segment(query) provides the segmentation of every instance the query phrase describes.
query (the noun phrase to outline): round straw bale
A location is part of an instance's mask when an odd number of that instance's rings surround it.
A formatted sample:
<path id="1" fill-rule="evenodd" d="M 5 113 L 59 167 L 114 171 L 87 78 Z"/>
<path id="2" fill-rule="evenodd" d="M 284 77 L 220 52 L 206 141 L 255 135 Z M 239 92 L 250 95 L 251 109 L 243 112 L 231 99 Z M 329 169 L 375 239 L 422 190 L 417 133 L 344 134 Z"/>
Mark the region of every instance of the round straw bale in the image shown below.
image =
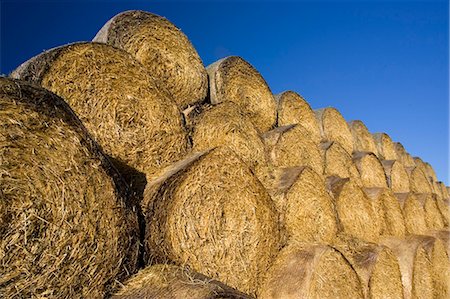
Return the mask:
<path id="1" fill-rule="evenodd" d="M 342 178 L 350 178 L 354 181 L 361 185 L 360 175 L 357 169 L 352 160 L 352 156 L 348 154 L 342 146 L 337 142 L 323 142 L 320 146 L 324 162 L 324 171 L 323 173 L 325 177 L 336 176 Z"/>
<path id="2" fill-rule="evenodd" d="M 423 167 L 417 166 L 411 171 L 409 175 L 410 181 L 410 191 L 416 193 L 432 193 L 432 187 L 430 182 L 422 168 Z"/>
<path id="3" fill-rule="evenodd" d="M 429 162 L 424 162 L 425 168 L 425 172 L 428 177 L 429 177 L 432 182 L 436 182 L 438 181 L 437 176 L 434 169 Z"/>
<path id="4" fill-rule="evenodd" d="M 390 189 L 384 188 L 365 188 L 364 190 L 366 194 L 372 201 L 376 211 L 379 216 L 382 236 L 396 236 L 400 237 L 405 235 L 406 233 L 405 223 L 400 205 L 397 199 L 394 194 Z"/>
<path id="5" fill-rule="evenodd" d="M 436 195 L 428 193 L 429 194 L 417 194 L 416 196 L 422 206 L 424 210 L 425 215 L 425 219 L 428 229 L 435 230 L 444 229 L 444 221 L 441 213 L 437 205 L 436 199 Z"/>
<path id="6" fill-rule="evenodd" d="M 449 191 L 445 185 L 442 181 L 438 181 L 436 184 L 437 186 L 437 190 L 436 194 L 440 197 L 444 199 L 448 199 L 450 198 Z"/>
<path id="7" fill-rule="evenodd" d="M 286 91 L 282 93 L 275 96 L 277 103 L 277 123 L 279 127 L 284 126 L 292 124 L 298 124 L 310 131 L 311 137 L 315 142 L 319 143 L 321 140 L 321 135 L 318 122 L 313 111 L 308 103 L 302 96 L 297 93 L 293 91 Z"/>
<path id="8" fill-rule="evenodd" d="M 395 193 L 408 193 L 410 190 L 410 186 L 409 177 L 408 173 L 403 164 L 398 161 L 392 160 L 384 160 L 380 162 L 382 163 L 387 180 L 389 188 Z"/>
<path id="9" fill-rule="evenodd" d="M 359 120 L 354 120 L 349 123 L 349 127 L 351 131 L 353 137 L 353 141 L 354 151 L 365 152 L 377 153 L 377 148 L 373 137 L 363 122 Z"/>
<path id="10" fill-rule="evenodd" d="M 387 182 L 386 176 L 382 165 L 380 161 L 375 154 L 371 153 L 363 152 L 355 152 L 353 155 L 353 161 L 357 168 L 359 172 L 361 180 L 363 186 L 369 188 L 379 187 L 380 188 L 384 188 L 388 187 Z"/>
<path id="11" fill-rule="evenodd" d="M 231 101 L 236 103 L 245 111 L 249 113 L 252 120 L 256 127 L 261 133 L 270 130 L 274 125 L 276 121 L 276 102 L 269 87 L 264 79 L 255 68 L 243 59 L 236 56 L 231 56 L 222 59 L 208 66 L 207 70 L 209 78 L 211 103 L 216 104 L 225 101 Z"/>
<path id="12" fill-rule="evenodd" d="M 122 288 L 110 298 L 115 299 L 134 299 L 138 298 L 143 299 L 172 298 L 209 299 L 219 299 L 223 298 L 234 299 L 250 299 L 253 298 L 229 287 L 222 283 L 195 272 L 190 269 L 168 264 L 158 264 L 145 268 L 126 281 Z"/>
<path id="13" fill-rule="evenodd" d="M 431 261 L 432 265 L 434 288 L 435 293 L 434 298 L 441 298 L 443 299 L 450 298 L 450 286 L 449 282 L 450 276 L 450 262 L 446 251 L 446 247 L 443 241 L 439 238 L 433 238 L 429 241 L 430 243 L 430 247 L 428 251 L 428 255 Z"/>
<path id="14" fill-rule="evenodd" d="M 341 235 L 333 242 L 332 246 L 342 254 L 349 262 L 357 273 L 362 286 L 365 298 L 403 298 L 403 290 L 400 270 L 398 262 L 396 257 L 388 247 L 367 242 L 351 237 L 345 235 Z"/>
<path id="15" fill-rule="evenodd" d="M 186 153 L 188 145 L 187 133 L 183 126 L 181 113 L 168 94 L 158 87 L 144 67 L 125 51 L 101 43 L 77 43 L 47 51 L 23 64 L 12 75 L 39 84 L 64 98 L 81 119 L 91 135 L 114 160 L 117 167 L 128 181 L 136 183 L 136 171 L 147 174 L 152 174 L 172 162 L 178 160 Z M 135 168 L 134 172 L 129 168 Z"/>
<path id="16" fill-rule="evenodd" d="M 432 265 L 427 252 L 429 249 L 429 243 L 426 239 L 432 237 L 416 236 L 409 236 L 404 239 L 392 237 L 381 240 L 382 244 L 390 248 L 397 258 L 400 268 L 402 280 L 404 299 L 421 298 L 432 298 L 434 293 L 433 282 L 433 272 Z"/>
<path id="17" fill-rule="evenodd" d="M 394 144 L 392 140 L 388 134 L 384 133 L 374 133 L 373 135 L 375 143 L 377 147 L 377 151 L 376 153 L 379 158 L 383 160 L 395 160 L 397 157 L 397 153 L 396 153 Z"/>
<path id="18" fill-rule="evenodd" d="M 273 167 L 284 167 L 307 166 L 311 167 L 315 171 L 321 175 L 323 172 L 323 160 L 318 143 L 314 142 L 310 132 L 304 127 L 297 124 L 280 127 L 265 133 L 262 135 L 269 152 L 270 161 Z"/>
<path id="19" fill-rule="evenodd" d="M 378 240 L 381 232 L 381 228 L 378 217 L 375 211 L 375 208 L 367 197 L 362 189 L 356 183 L 349 179 L 343 179 L 335 177 L 331 177 L 327 179 L 327 186 L 334 196 L 335 203 L 338 219 L 342 227 L 342 231 L 348 235 L 356 237 L 363 240 L 375 242 Z"/>
<path id="20" fill-rule="evenodd" d="M 254 294 L 261 274 L 266 271 L 279 247 L 278 213 L 266 190 L 236 154 L 228 148 L 221 147 L 195 155 L 177 163 L 159 178 L 148 183 L 142 204 L 147 226 L 145 240 L 145 245 L 152 261 L 163 262 L 168 259 L 182 265 L 190 265 L 194 270 L 219 280 L 246 293 Z"/>
<path id="21" fill-rule="evenodd" d="M 347 153 L 351 155 L 353 151 L 353 137 L 349 127 L 347 123 L 341 114 L 337 109 L 330 107 L 315 110 L 315 114 L 318 121 L 321 134 L 323 140 L 328 141 L 335 141 L 341 144 L 341 146 L 345 149 Z"/>
<path id="22" fill-rule="evenodd" d="M 395 194 L 399 202 L 401 207 L 407 233 L 412 234 L 425 234 L 427 230 L 427 225 L 425 217 L 425 211 L 418 197 L 418 194 L 410 193 L 405 194 Z"/>
<path id="23" fill-rule="evenodd" d="M 415 167 L 415 163 L 413 158 L 412 157 L 405 149 L 403 145 L 399 142 L 394 142 L 394 147 L 396 154 L 396 160 L 400 161 L 404 166 L 406 168 Z"/>
<path id="24" fill-rule="evenodd" d="M 194 124 L 192 136 L 193 146 L 194 150 L 201 151 L 209 149 L 218 146 L 227 146 L 231 149 L 259 176 L 263 170 L 267 168 L 268 158 L 263 140 L 254 126 L 247 114 L 241 111 L 238 105 L 232 102 L 225 102 L 209 107 L 192 120 Z"/>
<path id="25" fill-rule="evenodd" d="M 0 245 L 0 298 L 70 298 L 79 297 L 102 298 L 117 286 L 117 282 L 136 270 L 139 240 L 137 220 L 128 197 L 127 187 L 114 168 L 86 132 L 80 121 L 62 99 L 45 90 L 18 80 L 0 78 Z"/>
<path id="26" fill-rule="evenodd" d="M 427 232 L 427 235 L 430 235 L 436 238 L 441 240 L 445 248 L 447 255 L 448 258 L 449 256 L 449 262 L 450 260 L 450 231 L 446 230 L 440 230 L 434 231 L 436 230 L 432 230 Z"/>
<path id="27" fill-rule="evenodd" d="M 180 29 L 163 17 L 148 12 L 134 10 L 122 12 L 110 19 L 101 29 L 94 38 L 94 41 L 108 44 L 127 51 L 141 63 L 154 78 L 160 86 L 164 86 L 171 94 L 175 102 L 182 108 L 203 100 L 207 97 L 208 83 L 206 70 L 198 54 L 186 35 L 182 33 Z"/>
<path id="28" fill-rule="evenodd" d="M 436 203 L 439 210 L 442 216 L 443 222 L 444 222 L 444 226 L 449 227 L 450 221 L 450 200 L 448 199 L 442 199 L 441 197 L 437 196 L 436 199 Z"/>
<path id="29" fill-rule="evenodd" d="M 306 298 L 363 298 L 363 291 L 360 282 L 356 273 L 346 259 L 338 251 L 327 245 L 319 245 L 291 243 L 282 249 L 267 273 L 264 284 L 260 287 L 258 298 L 267 299 L 273 299 L 278 298 L 283 299 Z"/>
<path id="30" fill-rule="evenodd" d="M 337 225 L 333 200 L 326 189 L 325 182 L 321 176 L 308 167 L 294 167 L 285 169 L 278 182 L 276 189 L 272 190 L 271 194 L 280 215 L 281 225 L 286 231 L 287 236 L 291 239 L 308 242 L 316 242 L 314 241 L 329 243 L 335 236 L 338 229 Z"/>

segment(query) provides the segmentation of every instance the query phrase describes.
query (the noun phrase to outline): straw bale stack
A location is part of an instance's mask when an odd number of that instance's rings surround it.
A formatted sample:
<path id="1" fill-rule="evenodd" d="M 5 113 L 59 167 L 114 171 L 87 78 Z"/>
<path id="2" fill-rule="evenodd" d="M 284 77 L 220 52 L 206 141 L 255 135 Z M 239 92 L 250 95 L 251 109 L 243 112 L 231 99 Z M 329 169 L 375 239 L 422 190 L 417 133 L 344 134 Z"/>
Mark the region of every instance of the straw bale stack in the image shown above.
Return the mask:
<path id="1" fill-rule="evenodd" d="M 359 172 L 361 180 L 363 186 L 367 188 L 384 188 L 388 187 L 387 182 L 386 176 L 382 165 L 380 161 L 375 154 L 371 153 L 363 152 L 355 152 L 353 155 L 353 162 L 356 166 Z"/>
<path id="2" fill-rule="evenodd" d="M 399 202 L 401 207 L 407 233 L 410 234 L 425 234 L 428 229 L 425 217 L 425 211 L 419 197 L 420 197 L 420 194 L 409 193 L 405 194 L 395 194 Z"/>
<path id="3" fill-rule="evenodd" d="M 446 187 L 444 183 L 442 181 L 438 181 L 436 184 L 437 186 L 437 190 L 436 194 L 443 199 L 450 199 L 450 195 L 449 192 L 448 187 Z"/>
<path id="4" fill-rule="evenodd" d="M 408 173 L 403 164 L 398 161 L 394 160 L 384 160 L 380 162 L 382 163 L 387 180 L 389 188 L 395 193 L 408 193 L 410 190 L 410 184 L 409 177 Z"/>
<path id="5" fill-rule="evenodd" d="M 329 243 L 335 236 L 338 230 L 333 200 L 327 191 L 325 186 L 325 182 L 321 176 L 308 167 L 291 167 L 283 170 L 276 185 L 278 186 L 270 192 L 280 215 L 280 225 L 286 232 L 285 234 L 287 238 L 308 242 L 322 242 Z"/>
<path id="6" fill-rule="evenodd" d="M 323 173 L 325 177 L 335 176 L 343 178 L 349 178 L 356 182 L 360 185 L 362 185 L 359 172 L 352 160 L 352 156 L 348 154 L 345 150 L 339 143 L 335 142 L 325 142 L 320 145 L 324 162 L 324 171 Z"/>
<path id="7" fill-rule="evenodd" d="M 388 247 L 367 242 L 341 234 L 331 245 L 342 254 L 349 262 L 357 274 L 361 283 L 365 298 L 403 298 L 403 291 L 400 268 L 396 257 Z"/>
<path id="8" fill-rule="evenodd" d="M 394 147 L 396 154 L 396 160 L 400 161 L 400 163 L 402 163 L 406 169 L 409 168 L 415 167 L 415 163 L 413 158 L 412 157 L 405 149 L 403 145 L 399 142 L 394 142 Z"/>
<path id="9" fill-rule="evenodd" d="M 269 87 L 264 79 L 255 68 L 242 58 L 235 56 L 231 56 L 222 59 L 208 66 L 207 70 L 209 78 L 210 94 L 210 100 L 212 104 L 217 104 L 224 101 L 230 101 L 239 105 L 243 111 L 249 113 L 252 121 L 261 133 L 272 129 L 276 121 L 276 103 L 273 95 Z"/>
<path id="10" fill-rule="evenodd" d="M 431 182 L 430 182 L 422 168 L 422 167 L 418 166 L 411 170 L 411 171 L 409 175 L 410 179 L 410 191 L 416 193 L 432 193 L 433 189 L 432 188 Z"/>
<path id="11" fill-rule="evenodd" d="M 157 264 L 146 268 L 140 271 L 135 275 L 126 281 L 121 289 L 112 296 L 111 299 L 134 299 L 138 298 L 143 299 L 176 298 L 205 299 L 221 299 L 225 298 L 232 299 L 249 299 L 253 298 L 238 291 L 218 281 L 186 268 L 168 264 Z"/>
<path id="12" fill-rule="evenodd" d="M 328 141 L 335 141 L 341 144 L 347 153 L 351 155 L 353 151 L 353 137 L 349 127 L 347 123 L 341 114 L 337 109 L 330 107 L 315 110 L 315 114 L 318 121 L 321 134 L 323 140 Z"/>
<path id="13" fill-rule="evenodd" d="M 300 244 L 292 243 L 282 249 L 267 273 L 264 284 L 260 287 L 258 298 L 266 299 L 317 298 L 363 298 L 363 291 L 357 275 L 348 262 L 338 251 L 327 245 Z"/>
<path id="14" fill-rule="evenodd" d="M 375 143 L 377 147 L 377 156 L 382 160 L 394 160 L 398 157 L 396 152 L 394 143 L 391 138 L 387 133 L 374 133 L 373 136 Z"/>
<path id="15" fill-rule="evenodd" d="M 163 17 L 144 11 L 131 10 L 120 13 L 109 20 L 94 37 L 93 41 L 108 44 L 126 51 L 142 64 L 156 81 L 158 85 L 163 87 L 169 91 L 177 105 L 182 109 L 204 100 L 207 96 L 208 82 L 206 70 L 197 52 L 189 40 L 179 28 Z"/>
<path id="16" fill-rule="evenodd" d="M 148 183 L 142 206 L 147 226 L 145 234 L 145 246 L 150 255 L 149 260 L 155 262 L 164 262 L 168 259 L 182 265 L 187 264 L 194 270 L 219 280 L 246 293 L 254 294 L 261 275 L 268 267 L 279 247 L 279 238 L 278 215 L 275 207 L 267 192 L 248 167 L 228 148 L 217 148 L 210 151 L 199 153 L 177 163 L 159 178 Z"/>
<path id="17" fill-rule="evenodd" d="M 342 228 L 342 232 L 348 235 L 367 241 L 376 242 L 381 234 L 381 227 L 377 213 L 369 198 L 368 199 L 361 187 L 351 180 L 334 177 L 327 178 L 327 186 L 334 196 L 335 204 L 339 222 Z"/>
<path id="18" fill-rule="evenodd" d="M 441 240 L 445 248 L 447 255 L 448 258 L 449 256 L 449 262 L 450 260 L 450 231 L 446 230 L 440 230 L 436 231 L 432 230 L 427 232 L 427 235 L 430 235 Z"/>
<path id="19" fill-rule="evenodd" d="M 95 142 L 91 139 L 75 114 L 63 100 L 50 92 L 19 80 L 0 78 L 0 233 L 0 298 L 68 298 L 79 297 L 102 298 L 117 286 L 126 274 L 136 271 L 139 239 L 137 219 L 130 201 L 126 185 Z"/>
<path id="20" fill-rule="evenodd" d="M 430 244 L 428 248 L 428 256 L 431 261 L 432 265 L 433 278 L 434 288 L 434 298 L 441 298 L 443 299 L 450 298 L 450 263 L 449 258 L 447 254 L 447 249 L 445 244 L 440 238 L 436 238 L 427 239 Z"/>
<path id="21" fill-rule="evenodd" d="M 291 91 L 286 91 L 280 94 L 274 96 L 277 102 L 277 124 L 279 127 L 294 124 L 298 124 L 310 131 L 311 136 L 311 140 L 317 143 L 321 142 L 321 135 L 318 123 L 314 112 L 306 100 L 302 96 L 295 92 Z"/>
<path id="22" fill-rule="evenodd" d="M 16 69 L 12 75 L 43 86 L 65 99 L 80 118 L 89 132 L 115 162 L 115 166 L 119 169 L 129 183 L 133 183 L 141 193 L 146 179 L 142 174 L 153 175 L 162 168 L 184 156 L 188 148 L 187 133 L 183 126 L 181 113 L 168 94 L 156 85 L 152 77 L 142 65 L 126 52 L 108 45 L 97 43 L 76 43 L 47 51 L 31 59 Z"/>
<path id="23" fill-rule="evenodd" d="M 437 205 L 436 195 L 428 193 L 430 194 L 417 194 L 417 198 L 422 206 L 425 214 L 425 220 L 428 229 L 433 230 L 439 230 L 444 228 L 444 221 L 441 213 Z"/>
<path id="24" fill-rule="evenodd" d="M 354 151 L 362 152 L 366 152 L 377 153 L 377 148 L 373 137 L 363 122 L 359 120 L 354 120 L 349 123 L 349 127 L 351 131 L 353 138 L 353 147 Z"/>

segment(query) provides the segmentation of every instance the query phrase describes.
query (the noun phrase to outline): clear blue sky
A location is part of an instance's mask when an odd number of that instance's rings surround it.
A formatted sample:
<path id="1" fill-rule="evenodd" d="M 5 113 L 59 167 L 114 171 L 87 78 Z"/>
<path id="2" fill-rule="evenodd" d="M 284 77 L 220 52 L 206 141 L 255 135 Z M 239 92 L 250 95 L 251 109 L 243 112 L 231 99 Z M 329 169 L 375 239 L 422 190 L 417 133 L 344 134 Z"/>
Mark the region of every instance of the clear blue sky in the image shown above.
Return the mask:
<path id="1" fill-rule="evenodd" d="M 396 141 L 400 141 L 412 155 L 421 157 L 432 164 L 441 180 L 449 185 L 449 58 L 448 49 L 449 8 L 448 1 L 338 1 L 318 2 L 290 1 L 283 2 L 233 1 L 162 2 L 148 1 L 1 1 L 1 73 L 7 74 L 22 62 L 46 49 L 74 41 L 90 40 L 107 20 L 118 12 L 130 9 L 142 9 L 167 17 L 190 38 L 203 60 L 205 66 L 226 55 L 239 55 L 254 65 L 263 75 L 275 94 L 288 89 L 301 93 L 314 108 L 333 106 L 339 109 L 347 120 L 362 119 L 371 132 L 387 132 Z"/>

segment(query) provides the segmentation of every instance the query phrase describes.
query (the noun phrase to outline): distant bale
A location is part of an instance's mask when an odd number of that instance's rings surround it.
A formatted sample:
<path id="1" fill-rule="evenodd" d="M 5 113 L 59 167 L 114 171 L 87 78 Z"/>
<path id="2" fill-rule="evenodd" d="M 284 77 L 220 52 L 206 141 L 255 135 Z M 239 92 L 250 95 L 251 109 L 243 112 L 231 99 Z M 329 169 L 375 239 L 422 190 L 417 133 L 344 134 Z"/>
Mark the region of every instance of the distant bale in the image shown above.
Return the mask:
<path id="1" fill-rule="evenodd" d="M 288 238 L 308 242 L 322 242 L 329 243 L 335 236 L 338 230 L 333 200 L 326 190 L 325 182 L 321 176 L 308 167 L 295 167 L 285 169 L 279 179 L 277 184 L 277 188 L 271 191 L 272 198 L 279 212 L 281 225 L 284 229 Z"/>
<path id="2" fill-rule="evenodd" d="M 270 160 L 272 167 L 284 167 L 308 166 L 321 175 L 324 168 L 322 155 L 319 149 L 319 145 L 314 140 L 309 130 L 298 124 L 294 124 L 286 126 L 280 127 L 267 132 L 262 135 L 269 153 Z"/>
<path id="3" fill-rule="evenodd" d="M 390 189 L 384 188 L 365 188 L 364 191 L 368 198 L 370 198 L 376 211 L 379 216 L 382 236 L 396 236 L 401 237 L 405 235 L 406 231 L 405 222 L 400 205 L 394 193 Z"/>
<path id="4" fill-rule="evenodd" d="M 182 298 L 199 299 L 220 299 L 224 298 L 233 299 L 250 299 L 253 298 L 240 292 L 220 282 L 186 268 L 168 264 L 158 264 L 145 268 L 126 281 L 121 289 L 110 298 L 113 299 L 138 299 Z"/>
<path id="5" fill-rule="evenodd" d="M 366 152 L 377 153 L 377 148 L 373 137 L 363 122 L 359 120 L 354 120 L 349 123 L 349 127 L 351 131 L 353 137 L 353 141 L 354 151 L 362 152 Z"/>
<path id="6" fill-rule="evenodd" d="M 196 271 L 202 273 L 249 294 L 255 293 L 261 274 L 266 271 L 278 250 L 279 240 L 278 213 L 268 193 L 246 165 L 228 148 L 217 148 L 210 151 L 197 154 L 177 163 L 159 178 L 148 183 L 142 206 L 146 223 L 145 247 L 149 253 L 149 261 L 164 262 L 168 259 L 180 265 L 188 264 Z"/>
<path id="7" fill-rule="evenodd" d="M 412 193 L 406 194 L 395 194 L 399 202 L 401 207 L 407 233 L 412 234 L 425 234 L 428 229 L 425 217 L 425 211 L 418 197 L 420 195 Z"/>
<path id="8" fill-rule="evenodd" d="M 19 80 L 0 78 L 0 230 L 1 234 L 0 243 L 0 298 L 42 298 L 46 297 L 65 298 L 83 297 L 102 298 L 117 286 L 126 275 L 135 271 L 137 266 L 138 238 L 139 231 L 126 186 L 114 168 L 86 132 L 79 119 L 63 100 L 50 92 Z"/>
<path id="9" fill-rule="evenodd" d="M 411 170 L 411 171 L 409 175 L 410 181 L 410 191 L 416 193 L 432 193 L 433 190 L 430 182 L 422 168 L 418 166 Z"/>
<path id="10" fill-rule="evenodd" d="M 409 177 L 408 173 L 403 164 L 398 161 L 392 160 L 384 160 L 380 162 L 382 163 L 387 180 L 389 188 L 395 193 L 406 193 L 410 192 L 410 184 Z"/>
<path id="11" fill-rule="evenodd" d="M 438 181 L 436 184 L 437 186 L 437 190 L 436 194 L 440 197 L 444 199 L 450 199 L 450 196 L 448 188 L 442 181 Z"/>
<path id="12" fill-rule="evenodd" d="M 406 168 L 415 167 L 415 163 L 413 158 L 412 157 L 405 149 L 403 145 L 399 142 L 394 142 L 394 147 L 396 154 L 396 160 L 400 161 L 404 166 Z"/>
<path id="13" fill-rule="evenodd" d="M 434 169 L 429 162 L 424 162 L 425 168 L 425 172 L 430 179 L 433 183 L 437 183 L 438 181 L 437 176 Z"/>
<path id="14" fill-rule="evenodd" d="M 341 146 L 345 149 L 347 153 L 351 155 L 353 151 L 353 137 L 349 127 L 347 123 L 341 114 L 337 109 L 330 107 L 324 108 L 315 110 L 316 117 L 318 121 L 321 132 L 322 139 L 326 141 L 335 141 L 341 144 Z"/>
<path id="15" fill-rule="evenodd" d="M 436 195 L 432 194 L 419 194 L 416 196 L 422 206 L 424 210 L 425 215 L 425 219 L 428 229 L 435 230 L 439 230 L 444 228 L 444 221 L 441 213 L 438 208 L 436 199 Z"/>
<path id="16" fill-rule="evenodd" d="M 361 187 L 351 180 L 332 177 L 327 179 L 327 184 L 334 197 L 337 214 L 343 233 L 367 241 L 376 242 L 380 236 L 381 228 L 378 217 L 374 207 L 361 188 Z"/>
<path id="17" fill-rule="evenodd" d="M 264 284 L 260 287 L 258 298 L 268 299 L 321 298 L 363 298 L 363 291 L 357 275 L 348 262 L 338 251 L 327 245 L 298 244 L 294 243 L 287 246 L 282 249 L 267 273 Z"/>
<path id="18" fill-rule="evenodd" d="M 204 100 L 207 96 L 208 82 L 206 70 L 198 54 L 186 35 L 182 33 L 180 29 L 163 17 L 144 11 L 131 10 L 120 13 L 109 20 L 94 37 L 93 41 L 108 44 L 127 51 L 146 68 L 148 73 L 157 81 L 158 85 L 162 86 L 168 90 L 179 107 L 183 109 L 188 106 Z"/>
<path id="19" fill-rule="evenodd" d="M 150 73 L 128 53 L 108 45 L 97 43 L 76 43 L 47 51 L 29 60 L 13 72 L 12 76 L 38 84 L 54 92 L 66 100 L 82 121 L 92 136 L 115 161 L 116 166 L 129 182 L 136 184 L 136 174 L 128 168 L 150 175 L 156 173 L 162 168 L 184 156 L 188 147 L 187 133 L 183 126 L 181 113 L 168 94 L 155 83 Z"/>
<path id="20" fill-rule="evenodd" d="M 323 173 L 325 177 L 336 176 L 342 178 L 349 178 L 356 182 L 360 185 L 362 185 L 360 175 L 357 169 L 352 160 L 352 156 L 337 142 L 323 142 L 320 146 L 324 162 L 324 171 Z"/>
<path id="21" fill-rule="evenodd" d="M 416 236 L 409 236 L 406 238 L 394 238 L 394 237 L 383 239 L 381 243 L 390 248 L 397 258 L 400 268 L 402 279 L 404 299 L 419 298 L 433 298 L 434 293 L 433 282 L 433 270 L 431 262 L 428 256 L 429 244 L 426 239 L 432 237 Z"/>
<path id="22" fill-rule="evenodd" d="M 396 257 L 388 247 L 367 242 L 347 236 L 341 235 L 333 242 L 332 246 L 342 254 L 349 262 L 357 273 L 362 286 L 365 298 L 403 298 L 403 291 L 400 268 Z"/>
<path id="23" fill-rule="evenodd" d="M 353 155 L 353 162 L 356 166 L 360 175 L 361 181 L 363 186 L 367 188 L 373 188 L 375 187 L 384 188 L 388 187 L 387 182 L 386 176 L 382 165 L 380 161 L 375 154 L 371 153 L 363 152 L 355 152 Z"/>
<path id="24" fill-rule="evenodd" d="M 444 246 L 448 257 L 450 262 L 450 231 L 446 230 L 440 230 L 434 231 L 436 230 L 432 230 L 427 232 L 427 235 L 430 235 L 442 241 L 442 242 Z"/>
<path id="25" fill-rule="evenodd" d="M 231 56 L 222 59 L 208 66 L 207 70 L 209 78 L 210 92 L 210 99 L 212 104 L 217 104 L 224 101 L 229 101 L 234 102 L 240 106 L 242 110 L 249 113 L 252 120 L 256 127 L 261 133 L 269 130 L 275 125 L 276 119 L 276 102 L 269 87 L 264 79 L 255 68 L 242 58 L 235 56 Z"/>
<path id="26" fill-rule="evenodd" d="M 279 127 L 294 124 L 298 124 L 302 126 L 308 130 L 311 135 L 311 139 L 318 143 L 321 141 L 321 135 L 318 123 L 314 112 L 306 100 L 302 96 L 295 92 L 291 91 L 287 91 L 282 93 L 275 96 L 277 103 L 277 124 Z"/>
<path id="27" fill-rule="evenodd" d="M 438 192 L 436 198 L 436 203 L 441 214 L 444 222 L 444 226 L 448 227 L 450 223 L 450 198 L 448 197 L 448 193 L 447 189 L 443 183 L 439 181 L 438 186 L 438 191 L 442 191 L 443 192 Z"/>
<path id="28" fill-rule="evenodd" d="M 375 143 L 377 147 L 377 155 L 380 159 L 385 160 L 394 160 L 397 158 L 397 154 L 395 150 L 395 146 L 394 143 L 389 135 L 385 133 L 374 133 L 373 136 Z"/>

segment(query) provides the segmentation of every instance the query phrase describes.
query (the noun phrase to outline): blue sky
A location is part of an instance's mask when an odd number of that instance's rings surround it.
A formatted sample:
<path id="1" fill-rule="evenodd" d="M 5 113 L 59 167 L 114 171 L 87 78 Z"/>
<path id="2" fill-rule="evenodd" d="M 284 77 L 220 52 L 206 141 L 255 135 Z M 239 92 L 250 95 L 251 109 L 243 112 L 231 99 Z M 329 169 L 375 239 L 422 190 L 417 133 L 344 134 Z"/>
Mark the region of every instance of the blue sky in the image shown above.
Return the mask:
<path id="1" fill-rule="evenodd" d="M 307 99 L 313 108 L 335 106 L 347 120 L 362 119 L 371 132 L 386 132 L 396 141 L 401 141 L 411 154 L 431 163 L 441 180 L 449 185 L 449 81 L 448 62 L 449 6 L 447 1 L 313 1 L 181 1 L 41 1 L 1 0 L 1 73 L 7 74 L 22 62 L 46 49 L 74 41 L 90 40 L 107 20 L 118 12 L 130 9 L 142 9 L 167 17 L 190 38 L 206 66 L 218 59 L 230 55 L 239 55 L 251 63 L 261 72 L 275 94 L 289 89 L 297 91 Z"/>

